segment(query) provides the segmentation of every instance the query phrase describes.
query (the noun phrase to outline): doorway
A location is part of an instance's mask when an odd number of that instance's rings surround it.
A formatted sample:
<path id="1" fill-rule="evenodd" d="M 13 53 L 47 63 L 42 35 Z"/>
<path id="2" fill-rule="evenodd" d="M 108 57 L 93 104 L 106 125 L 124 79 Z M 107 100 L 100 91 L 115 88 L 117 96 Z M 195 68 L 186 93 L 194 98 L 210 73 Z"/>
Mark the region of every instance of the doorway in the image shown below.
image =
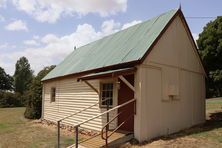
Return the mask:
<path id="1" fill-rule="evenodd" d="M 130 103 L 123 107 L 118 109 L 118 113 L 121 113 L 118 118 L 118 125 L 119 125 L 123 122 L 129 117 L 130 117 L 127 121 L 127 122 L 123 124 L 120 128 L 120 130 L 132 132 L 134 131 L 134 103 Z M 118 91 L 118 105 L 120 105 L 134 98 L 134 94 L 133 90 L 130 89 L 124 82 L 119 79 L 120 85 L 120 89 Z M 134 86 L 134 74 L 130 74 L 132 75 L 127 75 L 123 77 L 130 83 L 130 84 Z"/>

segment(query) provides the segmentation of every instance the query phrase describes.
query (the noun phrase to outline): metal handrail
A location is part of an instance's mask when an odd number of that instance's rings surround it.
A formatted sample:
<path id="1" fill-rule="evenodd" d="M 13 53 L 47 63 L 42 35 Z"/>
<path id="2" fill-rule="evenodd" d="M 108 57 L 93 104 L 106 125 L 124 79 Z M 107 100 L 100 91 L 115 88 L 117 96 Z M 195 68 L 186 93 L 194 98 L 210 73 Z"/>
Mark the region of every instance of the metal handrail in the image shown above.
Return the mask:
<path id="1" fill-rule="evenodd" d="M 125 119 L 127 120 L 125 120 L 113 130 L 112 131 L 109 135 L 108 134 L 106 138 L 102 137 L 102 139 L 106 140 L 114 134 L 117 130 L 131 118 L 134 114 L 132 114 Z M 107 131 L 106 130 L 106 132 L 107 132 Z"/>
<path id="2" fill-rule="evenodd" d="M 133 116 L 135 113 L 135 111 L 134 112 L 133 114 L 131 114 L 113 130 L 112 131 L 109 135 L 108 132 L 108 128 L 107 128 L 109 125 L 111 123 L 121 114 L 126 111 L 123 111 L 119 113 L 108 122 L 104 125 L 101 131 L 101 137 L 104 141 L 105 139 L 106 147 L 108 147 L 108 138 L 109 138 L 123 125 L 132 117 L 133 117 Z M 104 137 L 104 133 L 103 135 L 105 129 L 106 129 L 105 133 L 106 137 Z M 134 107 L 134 111 L 135 109 Z"/>
<path id="3" fill-rule="evenodd" d="M 78 114 L 84 111 L 93 107 L 94 106 L 98 105 L 99 104 L 99 100 L 98 102 L 92 105 L 85 108 L 74 113 L 63 118 L 58 120 L 57 123 L 57 138 L 58 148 L 60 148 L 60 123 L 64 120 Z M 111 99 L 112 98 L 108 98 L 106 99 L 105 99 L 101 101 L 102 103 L 106 101 Z"/>
<path id="4" fill-rule="evenodd" d="M 137 99 L 133 98 L 135 99 L 132 99 L 122 104 L 117 106 L 102 113 L 98 115 L 84 121 L 74 126 L 75 127 L 79 127 L 81 125 L 86 123 L 99 117 L 112 111 L 122 107 L 130 103 L 135 101 Z"/>
<path id="5" fill-rule="evenodd" d="M 81 125 L 86 123 L 99 117 L 112 111 L 127 105 L 128 104 L 132 103 L 132 102 L 136 101 L 135 97 L 134 99 L 132 99 L 122 104 L 117 106 L 102 113 L 98 115 L 84 121 L 74 126 L 75 130 L 75 135 L 76 133 L 75 138 L 75 147 L 78 148 L 78 129 Z M 122 125 L 127 121 L 123 121 L 125 122 L 120 124 L 121 125 Z M 116 127 L 118 128 L 121 126 Z M 115 132 L 117 129 L 114 131 Z M 112 132 L 111 134 L 113 134 Z"/>
<path id="6" fill-rule="evenodd" d="M 108 125 L 116 119 L 119 115 L 123 113 L 124 112 L 121 112 L 119 113 L 108 122 L 102 127 L 101 134 L 101 138 L 105 140 L 105 138 L 103 136 L 104 130 L 107 126 Z"/>
<path id="7" fill-rule="evenodd" d="M 63 117 L 63 118 L 58 120 L 57 122 L 60 121 L 60 122 L 68 118 L 80 113 L 84 111 L 93 107 L 94 106 L 98 105 L 100 102 L 98 102 L 88 107 L 84 108 L 83 109 L 76 112 L 65 117 Z M 103 102 L 104 102 L 111 99 L 112 98 L 107 98 L 107 99 L 100 101 Z"/>
<path id="8" fill-rule="evenodd" d="M 63 118 L 58 120 L 57 123 L 57 140 L 58 148 L 60 148 L 60 123 L 64 120 L 68 118 L 78 114 L 84 111 L 93 107 L 94 106 L 98 105 L 99 104 L 99 100 L 98 102 L 90 106 L 78 111 Z M 112 98 L 108 98 L 103 100 L 100 102 L 104 102 L 111 99 Z"/>

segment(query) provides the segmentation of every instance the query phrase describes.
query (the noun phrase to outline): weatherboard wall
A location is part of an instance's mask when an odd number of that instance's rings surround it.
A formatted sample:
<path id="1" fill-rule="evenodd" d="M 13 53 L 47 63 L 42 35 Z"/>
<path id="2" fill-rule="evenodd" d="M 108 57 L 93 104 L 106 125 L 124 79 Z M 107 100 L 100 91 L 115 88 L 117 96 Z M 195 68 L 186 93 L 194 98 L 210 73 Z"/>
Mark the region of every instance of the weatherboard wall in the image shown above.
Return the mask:
<path id="1" fill-rule="evenodd" d="M 98 102 L 99 100 L 99 95 L 91 88 L 86 84 L 83 82 L 77 82 L 77 80 L 74 76 L 73 78 L 67 78 L 46 82 L 44 82 L 44 90 L 43 99 L 44 97 L 43 106 L 43 118 L 50 121 L 55 122 L 62 118 L 92 105 Z M 63 123 L 67 124 L 68 125 L 76 125 L 81 122 L 86 120 L 99 114 L 105 111 L 107 109 L 101 108 L 100 109 L 99 104 L 87 110 L 63 121 Z M 101 117 L 82 125 L 81 127 L 83 127 L 94 130 L 101 130 L 101 128 L 106 122 L 106 115 L 105 115 Z M 56 101 L 54 102 L 50 102 L 50 90 L 52 87 L 56 87 Z M 93 85 L 97 90 L 99 90 L 100 80 L 94 80 L 88 82 Z M 116 101 L 117 93 L 118 92 L 114 92 L 114 107 L 117 103 Z M 116 111 L 112 111 L 110 115 L 110 118 L 114 117 L 115 114 L 116 116 Z M 110 128 L 114 128 L 116 125 L 116 120 L 111 124 Z"/>
<path id="2" fill-rule="evenodd" d="M 135 137 L 140 141 L 148 140 L 160 136 L 170 134 L 203 122 L 205 121 L 205 73 L 191 39 L 180 17 L 177 16 L 166 31 L 159 40 L 145 60 L 138 68 L 135 80 L 136 92 L 135 96 L 137 99 L 137 113 L 135 117 Z M 174 94 L 174 96 L 170 98 L 169 94 Z"/>

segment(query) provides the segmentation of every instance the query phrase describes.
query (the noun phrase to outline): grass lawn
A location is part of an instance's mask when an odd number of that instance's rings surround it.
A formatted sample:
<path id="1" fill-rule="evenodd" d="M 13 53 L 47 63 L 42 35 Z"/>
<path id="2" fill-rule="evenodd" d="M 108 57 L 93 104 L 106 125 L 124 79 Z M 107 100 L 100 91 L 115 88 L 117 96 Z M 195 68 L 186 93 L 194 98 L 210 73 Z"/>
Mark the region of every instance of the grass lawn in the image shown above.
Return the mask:
<path id="1" fill-rule="evenodd" d="M 55 126 L 50 128 L 36 123 L 32 120 L 28 120 L 23 117 L 23 115 L 25 108 L 0 108 L 0 148 L 52 148 L 56 147 L 56 135 L 57 135 Z M 135 145 L 127 144 L 122 147 L 159 147 L 169 148 L 174 147 L 180 148 L 187 147 L 191 147 L 195 148 L 204 147 L 222 147 L 222 98 L 218 98 L 216 99 L 208 99 L 206 102 L 206 106 L 207 120 L 205 124 L 200 126 L 194 127 L 172 135 L 155 140 L 154 141 L 145 143 L 141 145 Z M 70 145 L 74 143 L 74 134 L 70 135 L 69 136 L 62 131 L 61 140 L 62 147 Z"/>
<path id="2" fill-rule="evenodd" d="M 128 144 L 123 145 L 123 147 L 131 147 L 136 148 L 145 147 L 154 148 L 158 147 L 163 148 L 172 148 L 170 147 L 177 148 L 207 148 L 222 148 L 222 98 L 217 98 L 213 99 L 210 99 L 206 100 L 206 117 L 207 119 L 205 124 L 194 127 L 191 128 L 169 136 L 160 138 L 152 141 L 150 142 L 146 142 L 142 144 L 138 145 L 132 145 L 128 143 Z"/>
<path id="3" fill-rule="evenodd" d="M 39 124 L 34 123 L 32 120 L 28 120 L 23 117 L 23 114 L 25 110 L 25 108 L 0 108 L 0 148 L 52 148 L 56 147 L 56 139 L 57 141 L 56 133 L 56 129 L 54 128 L 45 128 Z M 61 141 L 62 147 L 64 147 L 70 145 L 74 142 L 72 136 L 65 136 L 64 133 L 61 137 Z"/>
<path id="4" fill-rule="evenodd" d="M 193 128 L 195 132 L 190 135 L 193 137 L 198 137 L 207 139 L 216 142 L 214 143 L 222 144 L 222 98 L 218 98 L 214 99 L 208 99 L 206 102 L 206 116 L 207 120 L 206 123 L 202 126 L 198 128 Z M 220 145 L 221 146 L 222 148 L 222 145 Z"/>

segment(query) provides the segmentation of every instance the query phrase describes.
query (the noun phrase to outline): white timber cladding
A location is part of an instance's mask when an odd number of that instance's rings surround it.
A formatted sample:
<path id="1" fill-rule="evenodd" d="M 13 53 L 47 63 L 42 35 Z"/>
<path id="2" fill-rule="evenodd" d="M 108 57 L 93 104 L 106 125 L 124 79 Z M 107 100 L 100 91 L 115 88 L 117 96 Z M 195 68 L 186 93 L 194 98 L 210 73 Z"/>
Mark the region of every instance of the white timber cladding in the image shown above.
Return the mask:
<path id="1" fill-rule="evenodd" d="M 160 136 L 170 134 L 203 122 L 205 121 L 205 74 L 194 45 L 192 44 L 191 39 L 179 16 L 177 16 L 166 31 L 159 40 L 145 60 L 141 65 L 139 65 L 135 76 L 135 82 L 136 92 L 135 96 L 137 99 L 137 113 L 135 119 L 135 137 L 140 141 L 148 140 Z"/>
<path id="2" fill-rule="evenodd" d="M 43 114 L 44 119 L 54 122 L 56 122 L 60 119 L 92 105 L 99 101 L 99 95 L 91 88 L 83 82 L 77 82 L 77 78 L 63 78 L 65 79 L 50 81 L 52 82 L 44 82 L 44 116 Z M 100 108 L 99 104 L 85 111 L 67 119 L 62 122 L 68 125 L 75 125 L 82 122 L 103 112 L 107 110 L 104 108 Z M 102 126 L 106 123 L 106 115 L 103 116 L 82 125 L 80 126 L 88 129 L 97 130 L 101 130 Z M 118 97 L 116 86 L 116 79 L 112 81 L 114 85 L 113 107 L 117 105 L 117 95 Z M 56 87 L 56 97 L 55 102 L 50 102 L 50 91 L 52 87 Z M 98 90 L 100 90 L 100 80 L 87 81 L 94 87 Z M 116 127 L 117 121 L 115 120 L 110 126 L 111 129 Z M 110 118 L 114 117 L 118 111 L 112 111 L 110 114 Z M 111 80 L 107 81 L 111 82 Z"/>

